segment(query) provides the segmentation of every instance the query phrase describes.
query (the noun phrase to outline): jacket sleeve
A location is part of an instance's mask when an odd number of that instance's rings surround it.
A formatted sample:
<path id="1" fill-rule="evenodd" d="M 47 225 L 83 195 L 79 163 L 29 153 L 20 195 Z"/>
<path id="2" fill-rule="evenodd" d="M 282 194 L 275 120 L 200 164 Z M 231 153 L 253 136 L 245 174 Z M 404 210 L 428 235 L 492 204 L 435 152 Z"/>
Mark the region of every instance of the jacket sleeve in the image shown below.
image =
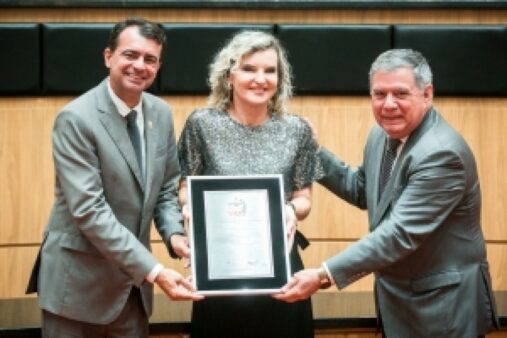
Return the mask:
<path id="1" fill-rule="evenodd" d="M 440 227 L 444 224 L 448 216 L 452 213 L 463 196 L 466 185 L 466 176 L 464 163 L 457 153 L 450 150 L 433 151 L 418 162 L 413 164 L 407 170 L 405 186 L 398 192 L 399 196 L 394 197 L 391 208 L 372 232 L 351 245 L 341 253 L 331 258 L 326 262 L 339 288 L 343 287 L 368 274 L 398 262 L 416 250 Z"/>
<path id="2" fill-rule="evenodd" d="M 181 212 L 178 202 L 178 190 L 180 178 L 180 168 L 174 130 L 172 120 L 172 115 L 169 110 L 165 115 L 166 123 L 167 127 L 165 131 L 168 138 L 166 150 L 167 154 L 164 174 L 163 185 L 158 195 L 154 213 L 155 225 L 165 244 L 172 258 L 178 258 L 170 244 L 170 237 L 174 234 L 185 234 Z"/>
<path id="3" fill-rule="evenodd" d="M 324 175 L 318 182 L 331 192 L 349 203 L 361 209 L 366 209 L 367 205 L 367 201 L 365 193 L 365 176 L 362 166 L 354 169 L 339 159 L 327 149 L 323 147 L 318 152 L 322 165 L 324 171 Z"/>
<path id="4" fill-rule="evenodd" d="M 80 233 L 109 261 L 131 277 L 136 285 L 140 285 L 157 262 L 147 248 L 124 226 L 117 219 L 105 197 L 101 173 L 101 166 L 96 147 L 96 136 L 91 127 L 86 124 L 79 115 L 67 110 L 60 113 L 56 120 L 52 135 L 54 161 L 57 178 L 57 184 L 64 195 L 66 205 Z"/>

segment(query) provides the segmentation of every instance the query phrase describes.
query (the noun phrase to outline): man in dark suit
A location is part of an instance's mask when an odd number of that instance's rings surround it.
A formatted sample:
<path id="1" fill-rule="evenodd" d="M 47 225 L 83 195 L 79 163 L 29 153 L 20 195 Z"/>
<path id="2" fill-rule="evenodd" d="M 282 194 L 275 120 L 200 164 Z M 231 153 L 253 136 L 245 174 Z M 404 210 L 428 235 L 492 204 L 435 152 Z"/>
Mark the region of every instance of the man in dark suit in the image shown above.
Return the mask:
<path id="1" fill-rule="evenodd" d="M 192 285 L 176 271 L 162 267 L 150 251 L 150 224 L 154 219 L 156 227 L 172 256 L 188 256 L 188 247 L 185 239 L 176 195 L 179 178 L 179 168 L 170 107 L 162 100 L 143 91 L 153 83 L 160 66 L 166 36 L 159 25 L 136 18 L 117 23 L 112 30 L 108 47 L 104 51 L 105 64 L 109 69 L 109 77 L 97 86 L 65 106 L 56 117 L 52 136 L 54 161 L 56 174 L 55 201 L 44 235 L 40 253 L 27 292 L 38 292 L 42 315 L 43 337 L 148 337 L 148 318 L 152 312 L 153 283 L 157 284 L 171 299 L 200 299 L 192 294 Z"/>
<path id="2" fill-rule="evenodd" d="M 481 195 L 475 159 L 465 140 L 452 128 L 432 106 L 433 91 L 431 70 L 424 57 L 416 51 L 404 49 L 383 52 L 374 62 L 370 71 L 370 85 L 373 113 L 378 125 L 373 128 L 367 140 L 362 165 L 354 170 L 323 148 L 321 155 L 326 174 L 320 183 L 345 201 L 368 211 L 370 233 L 351 245 L 342 252 L 324 262 L 320 268 L 298 272 L 276 298 L 290 302 L 307 298 L 325 284 L 334 283 L 341 289 L 371 272 L 375 274 L 375 297 L 377 312 L 385 336 L 389 338 L 474 338 L 482 336 L 498 325 L 480 217 Z M 391 168 L 384 163 L 391 160 Z M 387 149 L 392 144 L 392 153 Z"/>

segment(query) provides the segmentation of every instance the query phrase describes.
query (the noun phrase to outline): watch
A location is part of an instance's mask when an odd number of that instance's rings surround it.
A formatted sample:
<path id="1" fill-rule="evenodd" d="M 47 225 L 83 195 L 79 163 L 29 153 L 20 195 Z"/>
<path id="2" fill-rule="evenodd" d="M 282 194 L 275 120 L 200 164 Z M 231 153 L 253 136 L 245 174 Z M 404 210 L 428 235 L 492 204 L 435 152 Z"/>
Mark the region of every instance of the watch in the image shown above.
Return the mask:
<path id="1" fill-rule="evenodd" d="M 318 275 L 320 283 L 320 289 L 325 289 L 329 288 L 332 284 L 328 274 L 324 267 L 322 265 L 318 270 Z"/>

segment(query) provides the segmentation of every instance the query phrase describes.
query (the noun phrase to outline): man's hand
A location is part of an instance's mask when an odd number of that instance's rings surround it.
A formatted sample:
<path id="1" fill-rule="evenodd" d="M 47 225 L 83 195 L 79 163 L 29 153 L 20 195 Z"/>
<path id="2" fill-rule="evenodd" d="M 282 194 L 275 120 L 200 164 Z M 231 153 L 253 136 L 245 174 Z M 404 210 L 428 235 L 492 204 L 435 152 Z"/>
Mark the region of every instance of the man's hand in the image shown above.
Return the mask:
<path id="1" fill-rule="evenodd" d="M 197 295 L 193 293 L 194 289 L 190 281 L 186 279 L 181 275 L 177 272 L 171 269 L 164 268 L 160 272 L 155 279 L 155 283 L 162 289 L 167 296 L 173 300 L 192 300 L 196 301 L 205 298 L 201 295 Z"/>
<path id="2" fill-rule="evenodd" d="M 317 269 L 308 269 L 297 272 L 292 278 L 286 285 L 281 288 L 281 293 L 271 296 L 276 299 L 284 301 L 290 303 L 309 298 L 313 294 L 320 289 L 320 281 Z"/>
<path id="3" fill-rule="evenodd" d="M 172 248 L 176 254 L 177 255 L 182 258 L 189 258 L 190 256 L 190 251 L 189 242 L 187 236 L 179 235 L 181 234 L 173 234 L 170 238 L 170 244 Z"/>
<path id="4" fill-rule="evenodd" d="M 308 118 L 304 117 L 303 118 L 308 124 L 310 128 L 312 133 L 312 137 L 314 141 L 317 145 L 317 147 L 319 150 L 321 146 L 319 143 L 318 137 L 318 133 L 316 128 L 313 124 Z"/>

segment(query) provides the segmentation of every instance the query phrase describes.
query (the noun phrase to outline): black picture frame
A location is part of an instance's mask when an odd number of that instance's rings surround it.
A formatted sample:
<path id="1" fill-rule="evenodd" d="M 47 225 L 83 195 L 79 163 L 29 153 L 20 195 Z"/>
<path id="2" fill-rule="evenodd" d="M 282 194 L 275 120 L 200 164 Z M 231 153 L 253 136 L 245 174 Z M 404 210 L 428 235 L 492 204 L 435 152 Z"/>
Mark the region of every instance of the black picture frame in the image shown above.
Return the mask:
<path id="1" fill-rule="evenodd" d="M 190 215 L 189 230 L 193 282 L 198 294 L 209 295 L 230 295 L 271 294 L 279 292 L 280 288 L 287 283 L 291 275 L 285 227 L 285 215 L 283 187 L 283 179 L 281 175 L 264 175 L 260 176 L 187 176 L 188 202 Z M 269 273 L 264 275 L 234 273 L 216 276 L 217 266 L 235 271 L 236 266 L 249 266 L 252 259 L 270 264 L 261 264 Z M 255 236 L 249 237 L 242 234 L 235 238 L 236 234 L 252 229 L 256 230 L 265 226 L 266 237 L 259 236 L 260 241 L 254 240 Z M 254 210 L 253 206 L 258 206 L 264 203 L 254 203 L 258 198 L 245 201 L 244 196 L 251 197 L 266 196 L 267 211 Z M 233 247 L 232 252 L 240 251 L 235 255 L 222 255 L 209 251 L 222 247 Z M 265 215 L 268 221 L 242 222 L 234 217 L 263 218 L 257 214 Z M 226 214 L 227 222 L 218 222 L 213 219 L 221 217 Z M 239 201 L 230 202 L 230 198 L 242 196 Z M 243 251 L 247 252 L 245 260 L 241 259 Z M 220 195 L 224 198 L 214 198 Z M 227 223 L 224 227 L 220 223 Z M 251 254 L 258 249 L 255 255 Z"/>

